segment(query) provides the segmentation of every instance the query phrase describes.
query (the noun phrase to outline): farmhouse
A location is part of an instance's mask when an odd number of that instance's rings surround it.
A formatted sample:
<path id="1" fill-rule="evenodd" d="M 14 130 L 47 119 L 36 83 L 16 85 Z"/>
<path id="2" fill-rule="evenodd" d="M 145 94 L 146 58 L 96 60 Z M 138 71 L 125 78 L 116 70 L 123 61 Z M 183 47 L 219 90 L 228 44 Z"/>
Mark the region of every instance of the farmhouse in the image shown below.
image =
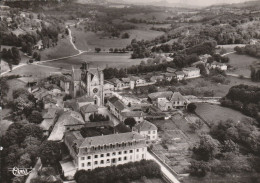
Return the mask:
<path id="1" fill-rule="evenodd" d="M 190 79 L 188 78 L 193 78 L 200 77 L 200 69 L 195 67 L 189 67 L 187 68 L 183 68 L 183 72 L 185 73 L 185 78 Z"/>
<path id="2" fill-rule="evenodd" d="M 99 136 L 83 138 L 77 130 L 73 132 L 66 132 L 64 140 L 65 144 L 68 148 L 71 156 L 73 160 L 70 164 L 76 170 L 92 170 L 99 167 L 103 167 L 114 166 L 131 162 L 139 161 L 146 158 L 147 147 L 145 138 L 137 132 L 132 132 Z M 66 169 L 63 169 L 63 173 L 67 172 Z M 65 177 L 70 175 L 63 174 Z"/>
<path id="3" fill-rule="evenodd" d="M 210 66 L 210 68 L 214 69 L 217 68 L 221 70 L 226 71 L 227 69 L 227 65 L 223 63 L 221 63 L 214 61 Z"/>
<path id="4" fill-rule="evenodd" d="M 177 71 L 176 73 L 175 71 L 176 78 L 178 81 L 183 80 L 185 77 L 185 73 L 182 71 Z"/>

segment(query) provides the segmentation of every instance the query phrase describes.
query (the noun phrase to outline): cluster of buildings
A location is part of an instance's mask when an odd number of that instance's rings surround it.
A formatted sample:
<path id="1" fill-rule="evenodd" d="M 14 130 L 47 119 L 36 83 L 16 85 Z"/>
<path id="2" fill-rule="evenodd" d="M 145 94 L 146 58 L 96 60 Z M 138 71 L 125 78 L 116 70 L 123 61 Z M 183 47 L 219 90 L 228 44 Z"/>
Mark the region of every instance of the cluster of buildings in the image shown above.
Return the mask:
<path id="1" fill-rule="evenodd" d="M 145 119 L 145 114 L 139 105 L 133 105 L 139 103 L 138 99 L 124 98 L 119 95 L 115 96 L 114 91 L 111 86 L 111 92 L 107 84 L 104 80 L 103 70 L 96 68 L 89 68 L 87 64 L 83 64 L 83 67 L 79 70 L 73 68 L 71 77 L 61 77 L 59 87 L 54 84 L 46 83 L 44 87 L 31 86 L 29 90 L 37 99 L 44 101 L 44 108 L 46 112 L 43 116 L 43 120 L 40 125 L 43 129 L 46 136 L 52 141 L 64 142 L 69 151 L 69 158 L 63 159 L 60 163 L 64 176 L 69 179 L 73 178 L 76 171 L 83 169 L 88 170 L 92 170 L 98 167 L 103 167 L 117 165 L 132 162 L 139 161 L 146 158 L 147 144 L 157 140 L 157 127 Z M 133 118 L 137 123 L 127 132 L 121 132 L 116 129 L 116 125 L 110 119 L 111 115 L 123 124 L 126 118 Z M 91 130 L 96 129 L 115 129 L 110 133 L 112 134 L 88 137 L 83 137 L 79 130 L 84 127 Z M 90 122 L 90 116 L 97 114 L 105 114 L 99 111 L 105 110 L 105 97 L 108 97 L 107 105 L 109 109 L 106 114 L 110 116 L 107 120 L 94 122 Z M 142 80 L 138 78 L 129 78 L 129 80 L 125 78 L 124 81 L 135 81 L 135 83 L 142 83 Z M 73 98 L 63 101 L 64 96 L 70 94 Z M 110 95 L 106 95 L 106 93 L 111 93 Z"/>

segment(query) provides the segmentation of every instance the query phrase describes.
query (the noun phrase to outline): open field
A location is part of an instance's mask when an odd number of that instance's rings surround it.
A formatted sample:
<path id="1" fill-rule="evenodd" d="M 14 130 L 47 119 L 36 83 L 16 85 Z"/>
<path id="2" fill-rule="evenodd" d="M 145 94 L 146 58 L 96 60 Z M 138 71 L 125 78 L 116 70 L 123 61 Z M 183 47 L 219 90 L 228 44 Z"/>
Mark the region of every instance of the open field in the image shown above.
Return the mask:
<path id="1" fill-rule="evenodd" d="M 12 100 L 13 100 L 12 94 L 14 90 L 21 88 L 23 88 L 27 85 L 25 83 L 18 79 L 11 79 L 13 80 L 8 80 L 9 90 L 7 94 L 7 99 L 11 101 Z"/>
<path id="2" fill-rule="evenodd" d="M 195 104 L 197 105 L 196 113 L 209 123 L 212 124 L 222 120 L 232 119 L 234 122 L 238 122 L 239 121 L 243 118 L 247 118 L 248 117 L 238 111 L 228 108 L 217 105 L 208 104 L 204 103 Z"/>
<path id="3" fill-rule="evenodd" d="M 169 13 L 163 12 L 154 12 L 150 13 L 139 13 L 126 15 L 122 18 L 124 18 L 129 20 L 134 18 L 137 19 L 149 20 L 153 20 L 153 18 L 156 18 L 154 19 L 158 21 L 162 21 L 166 20 L 166 18 L 171 16 L 171 13 L 167 12 Z"/>
<path id="4" fill-rule="evenodd" d="M 231 52 L 235 50 L 233 49 L 237 46 L 241 47 L 246 45 L 244 44 L 231 44 L 229 45 L 217 45 L 217 47 L 224 48 L 227 52 Z"/>
<path id="5" fill-rule="evenodd" d="M 75 44 L 79 49 L 84 50 L 92 49 L 93 50 L 97 47 L 107 50 L 110 48 L 124 48 L 128 45 L 130 44 L 132 39 L 142 40 L 142 39 L 146 40 L 150 40 L 155 38 L 164 34 L 164 32 L 150 30 L 150 26 L 146 27 L 141 27 L 136 29 L 123 31 L 121 32 L 127 32 L 131 35 L 128 39 L 114 38 L 105 37 L 103 33 L 104 32 L 99 32 L 95 33 L 89 31 L 85 32 L 81 30 L 71 27 L 73 37 L 75 37 Z"/>
<path id="6" fill-rule="evenodd" d="M 19 75 L 27 77 L 37 78 L 39 79 L 44 78 L 48 76 L 53 72 L 61 72 L 62 70 L 58 68 L 53 68 L 41 66 L 33 65 L 27 65 L 23 67 L 22 67 L 12 71 L 12 72 L 7 73 L 6 75 Z"/>
<path id="7" fill-rule="evenodd" d="M 235 69 L 232 73 L 245 76 L 250 76 L 251 72 L 250 70 L 250 66 L 253 62 L 257 60 L 257 58 L 252 57 L 245 55 L 241 55 L 234 53 L 235 54 L 230 54 L 227 56 L 231 59 L 230 60 L 229 64 L 235 68 Z"/>
<path id="8" fill-rule="evenodd" d="M 41 60 L 45 60 L 58 58 L 63 57 L 70 56 L 78 53 L 79 52 L 75 50 L 71 44 L 68 37 L 67 38 L 61 39 L 59 39 L 58 43 L 59 44 L 54 47 L 52 47 L 42 50 L 44 51 L 40 51 L 41 55 Z"/>
<path id="9" fill-rule="evenodd" d="M 180 88 L 184 88 L 191 87 L 197 89 L 195 90 L 209 91 L 213 90 L 215 95 L 213 96 L 218 97 L 222 97 L 226 95 L 231 87 L 235 85 L 244 84 L 248 85 L 252 85 L 256 86 L 259 84 L 255 82 L 253 82 L 249 79 L 240 79 L 235 77 L 229 76 L 225 77 L 231 82 L 228 84 L 221 84 L 213 82 L 204 78 L 199 78 L 188 80 L 187 81 L 188 84 L 184 86 L 180 86 Z"/>
<path id="10" fill-rule="evenodd" d="M 104 68 L 108 65 L 110 67 L 120 67 L 124 68 L 128 66 L 139 64 L 143 59 L 130 59 L 130 53 L 124 54 L 103 53 L 102 53 L 83 53 L 83 54 L 73 58 L 69 58 L 67 59 L 50 62 L 42 63 L 45 65 L 59 68 L 61 67 L 65 69 L 71 69 L 73 64 L 74 68 L 79 68 L 83 62 L 90 62 L 91 67 L 92 66 L 98 66 L 102 68 Z"/>

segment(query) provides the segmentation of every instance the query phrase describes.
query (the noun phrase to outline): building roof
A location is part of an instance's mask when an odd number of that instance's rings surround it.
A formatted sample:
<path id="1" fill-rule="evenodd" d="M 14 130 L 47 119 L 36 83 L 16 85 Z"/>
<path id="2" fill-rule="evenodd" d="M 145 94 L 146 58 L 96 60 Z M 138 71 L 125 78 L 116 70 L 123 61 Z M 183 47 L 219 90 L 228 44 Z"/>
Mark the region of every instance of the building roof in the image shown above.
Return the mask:
<path id="1" fill-rule="evenodd" d="M 111 144 L 121 143 L 132 142 L 136 140 L 144 140 L 145 138 L 138 133 L 136 132 L 129 132 L 127 133 L 113 134 L 100 136 L 90 137 L 88 137 L 84 139 L 79 139 L 74 141 L 80 149 L 81 148 L 89 148 L 93 146 L 99 146 Z"/>
<path id="2" fill-rule="evenodd" d="M 139 131 L 139 132 L 142 131 L 146 131 L 157 130 L 157 127 L 153 124 L 145 120 L 146 121 L 141 122 L 134 127 L 133 126 L 134 131 L 135 129 Z"/>
<path id="3" fill-rule="evenodd" d="M 184 75 L 186 74 L 182 71 L 178 71 L 174 73 L 177 75 Z"/>
<path id="4" fill-rule="evenodd" d="M 226 64 L 215 61 L 210 65 L 224 66 L 226 66 Z"/>
<path id="5" fill-rule="evenodd" d="M 48 112 L 43 115 L 43 118 L 46 119 L 51 119 L 56 117 L 57 113 L 58 110 L 56 109 L 48 109 Z"/>
<path id="6" fill-rule="evenodd" d="M 159 98 L 168 98 L 166 99 L 172 98 L 170 97 L 174 94 L 173 93 L 172 91 L 167 91 L 163 92 L 157 92 L 149 94 L 148 96 L 152 101 L 153 99 L 153 101 L 158 99 Z"/>
<path id="7" fill-rule="evenodd" d="M 170 73 L 175 73 L 176 71 L 176 69 L 169 67 L 167 67 L 166 71 Z"/>
<path id="8" fill-rule="evenodd" d="M 54 123 L 54 119 L 44 119 L 39 126 L 44 130 L 49 130 L 50 128 Z"/>
<path id="9" fill-rule="evenodd" d="M 78 106 L 76 100 L 75 99 L 71 99 L 71 100 L 64 101 L 64 108 L 70 108 L 74 110 L 75 111 L 79 110 L 78 109 Z"/>
<path id="10" fill-rule="evenodd" d="M 188 71 L 186 72 L 193 71 L 197 71 L 201 69 L 194 67 L 186 67 L 188 68 L 183 68 L 183 71 Z"/>
<path id="11" fill-rule="evenodd" d="M 132 111 L 128 112 L 122 112 L 122 116 L 127 117 L 142 117 L 143 116 L 143 112 L 141 111 Z"/>
<path id="12" fill-rule="evenodd" d="M 100 121 L 98 122 L 90 122 L 86 123 L 84 127 L 88 128 L 103 127 L 114 127 L 114 123 L 111 121 Z"/>
<path id="13" fill-rule="evenodd" d="M 72 125 L 84 125 L 85 123 L 80 113 L 73 111 L 68 111 L 66 112 L 65 112 L 60 116 L 53 129 L 48 139 L 49 140 L 58 141 L 62 140 L 62 139 L 64 135 L 65 130 L 65 126 Z"/>
<path id="14" fill-rule="evenodd" d="M 176 75 L 173 73 L 165 73 L 164 75 L 167 77 L 172 77 Z"/>
<path id="15" fill-rule="evenodd" d="M 142 78 L 135 76 L 131 76 L 128 78 L 132 81 L 137 81 L 137 80 Z"/>
<path id="16" fill-rule="evenodd" d="M 111 78 L 113 79 L 108 80 L 114 84 L 117 84 L 122 82 L 120 80 L 116 78 Z"/>
<path id="17" fill-rule="evenodd" d="M 113 103 L 119 100 L 117 97 L 113 96 L 114 97 L 111 97 L 108 101 L 112 103 Z"/>
<path id="18" fill-rule="evenodd" d="M 47 97 L 43 99 L 43 101 L 45 104 L 50 103 L 56 104 L 58 102 L 56 100 L 50 97 Z"/>
<path id="19" fill-rule="evenodd" d="M 186 99 L 178 92 L 174 92 L 172 96 L 170 101 L 186 101 Z"/>
<path id="20" fill-rule="evenodd" d="M 130 82 L 130 78 L 122 78 L 121 80 L 126 83 L 129 83 Z"/>
<path id="21" fill-rule="evenodd" d="M 114 103 L 113 104 L 115 107 L 116 108 L 121 111 L 121 110 L 125 109 L 125 107 L 123 103 L 119 100 Z"/>
<path id="22" fill-rule="evenodd" d="M 91 104 L 87 104 L 81 107 L 80 108 L 81 113 L 85 114 L 86 113 L 91 113 L 98 112 L 98 106 Z"/>
<path id="23" fill-rule="evenodd" d="M 78 103 L 92 102 L 94 102 L 94 98 L 87 96 L 84 96 L 80 97 L 76 99 Z"/>

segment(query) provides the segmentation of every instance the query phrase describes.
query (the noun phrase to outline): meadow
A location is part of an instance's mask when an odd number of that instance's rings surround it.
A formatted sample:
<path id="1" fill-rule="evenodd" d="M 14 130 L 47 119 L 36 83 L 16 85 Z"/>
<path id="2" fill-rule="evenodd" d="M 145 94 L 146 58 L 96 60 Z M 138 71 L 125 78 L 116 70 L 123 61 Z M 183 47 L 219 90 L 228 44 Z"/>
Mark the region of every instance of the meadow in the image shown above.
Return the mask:
<path id="1" fill-rule="evenodd" d="M 228 56 L 230 59 L 229 64 L 235 68 L 235 69 L 232 73 L 236 74 L 250 77 L 251 72 L 250 70 L 250 66 L 253 62 L 257 60 L 256 58 L 245 55 L 241 55 L 234 53 L 233 54 L 229 54 Z"/>
<path id="2" fill-rule="evenodd" d="M 140 63 L 142 59 L 131 59 L 130 53 L 123 54 L 105 53 L 83 53 L 83 54 L 76 57 L 61 60 L 43 63 L 43 65 L 45 65 L 58 68 L 68 69 L 70 70 L 74 65 L 74 68 L 79 68 L 83 62 L 89 62 L 91 66 L 98 66 L 102 68 L 104 68 L 107 66 L 111 67 L 124 68 L 132 65 L 136 65 Z"/>
<path id="3" fill-rule="evenodd" d="M 197 103 L 196 106 L 197 106 L 196 111 L 196 113 L 209 123 L 212 124 L 217 122 L 221 120 L 224 121 L 228 119 L 230 119 L 234 121 L 235 122 L 239 122 L 242 118 L 246 118 L 248 117 L 239 112 L 229 108 L 224 107 L 217 105 L 202 103 Z"/>

